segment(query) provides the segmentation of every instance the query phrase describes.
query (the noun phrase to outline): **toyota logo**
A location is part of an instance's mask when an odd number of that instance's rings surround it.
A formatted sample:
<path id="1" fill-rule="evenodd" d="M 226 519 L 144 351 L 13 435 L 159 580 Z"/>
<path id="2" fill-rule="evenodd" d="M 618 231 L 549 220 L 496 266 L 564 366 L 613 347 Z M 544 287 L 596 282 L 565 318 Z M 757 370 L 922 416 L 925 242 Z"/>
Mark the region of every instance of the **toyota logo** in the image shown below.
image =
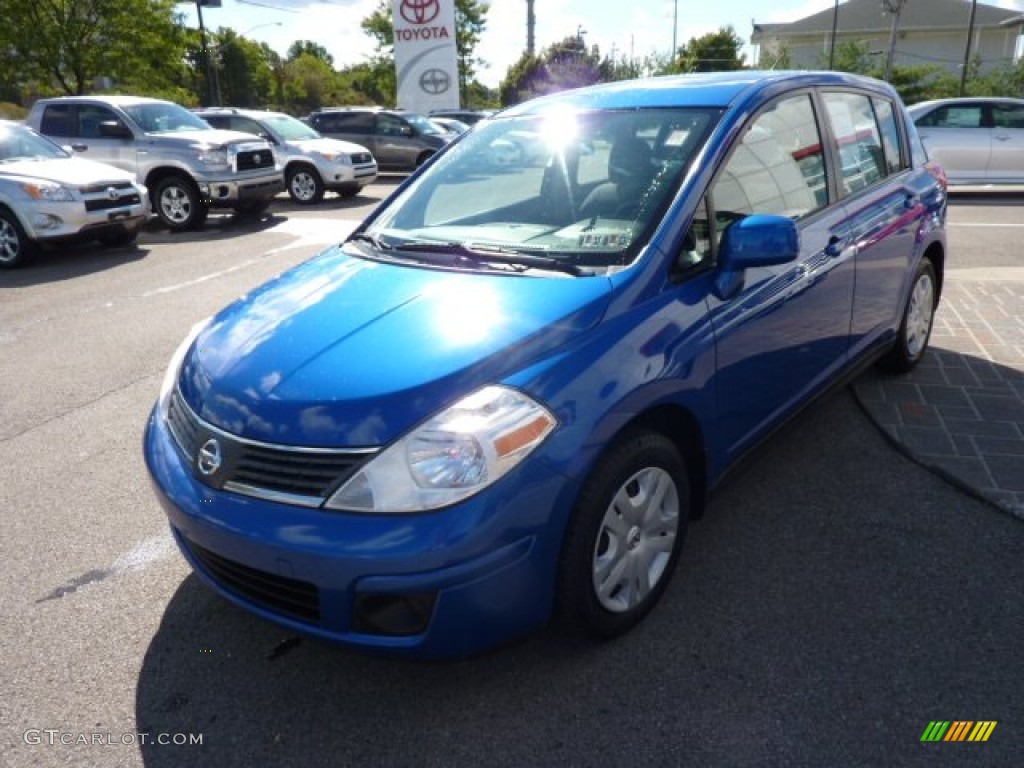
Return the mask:
<path id="1" fill-rule="evenodd" d="M 117 200 L 120 195 L 115 187 L 108 187 L 106 190 L 106 194 L 109 200 Z"/>
<path id="2" fill-rule="evenodd" d="M 259 153 L 255 153 L 253 156 L 253 160 L 254 164 L 257 164 L 261 162 L 261 157 Z"/>
<path id="3" fill-rule="evenodd" d="M 216 473 L 220 469 L 222 462 L 222 456 L 220 444 L 215 438 L 211 438 L 204 443 L 200 450 L 197 458 L 196 465 L 201 474 L 205 476 L 210 476 Z"/>
<path id="4" fill-rule="evenodd" d="M 450 87 L 451 83 L 449 74 L 444 70 L 437 68 L 432 68 L 424 71 L 419 78 L 419 83 L 421 90 L 428 94 L 436 95 L 446 92 Z"/>
<path id="5" fill-rule="evenodd" d="M 439 0 L 402 0 L 400 7 L 400 15 L 407 22 L 411 24 L 420 25 L 426 24 L 433 21 L 440 14 L 440 7 Z"/>

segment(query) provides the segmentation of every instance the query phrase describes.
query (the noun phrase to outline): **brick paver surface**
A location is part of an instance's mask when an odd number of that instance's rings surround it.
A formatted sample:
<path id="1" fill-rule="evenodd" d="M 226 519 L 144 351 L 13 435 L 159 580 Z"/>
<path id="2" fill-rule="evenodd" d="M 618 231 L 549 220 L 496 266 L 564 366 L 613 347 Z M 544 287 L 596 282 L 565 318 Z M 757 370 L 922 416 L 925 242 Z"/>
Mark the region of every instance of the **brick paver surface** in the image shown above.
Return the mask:
<path id="1" fill-rule="evenodd" d="M 921 462 L 1024 520 L 1024 283 L 1017 279 L 1001 279 L 997 269 L 984 279 L 948 277 L 931 336 L 931 348 L 917 369 L 907 376 L 895 377 L 872 372 L 857 380 L 853 388 L 859 400 L 880 427 Z"/>

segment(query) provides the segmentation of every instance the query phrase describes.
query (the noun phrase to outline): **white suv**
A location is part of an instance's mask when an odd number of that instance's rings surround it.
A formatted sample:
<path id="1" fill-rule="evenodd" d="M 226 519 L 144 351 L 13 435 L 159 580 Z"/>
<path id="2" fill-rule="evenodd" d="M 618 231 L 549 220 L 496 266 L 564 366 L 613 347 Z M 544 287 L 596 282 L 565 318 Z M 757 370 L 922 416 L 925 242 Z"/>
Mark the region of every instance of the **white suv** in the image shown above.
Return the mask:
<path id="1" fill-rule="evenodd" d="M 194 111 L 213 127 L 254 134 L 263 137 L 273 144 L 279 160 L 284 169 L 287 191 L 294 202 L 301 204 L 317 203 L 322 199 L 326 190 L 333 190 L 343 197 L 355 195 L 378 177 L 377 162 L 370 151 L 361 145 L 322 136 L 311 127 L 284 113 L 233 108 L 208 108 Z"/>
<path id="2" fill-rule="evenodd" d="M 148 217 L 148 198 L 146 188 L 136 182 L 131 174 L 111 166 L 77 158 L 22 124 L 0 120 L 0 268 L 12 268 L 20 265 L 43 243 L 54 243 L 75 239 L 94 239 L 107 246 L 126 246 L 135 241 L 140 228 Z"/>

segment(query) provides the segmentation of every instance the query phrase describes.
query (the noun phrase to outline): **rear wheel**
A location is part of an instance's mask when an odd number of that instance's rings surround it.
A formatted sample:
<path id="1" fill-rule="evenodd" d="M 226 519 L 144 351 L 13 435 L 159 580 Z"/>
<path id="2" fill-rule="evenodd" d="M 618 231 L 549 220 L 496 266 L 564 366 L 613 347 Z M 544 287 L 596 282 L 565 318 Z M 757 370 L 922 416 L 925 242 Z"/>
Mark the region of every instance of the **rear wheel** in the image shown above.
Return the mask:
<path id="1" fill-rule="evenodd" d="M 323 181 L 316 169 L 308 165 L 295 165 L 288 168 L 286 183 L 289 196 L 296 203 L 304 205 L 317 203 L 323 199 L 325 189 Z"/>
<path id="2" fill-rule="evenodd" d="M 568 527 L 560 564 L 558 593 L 559 617 L 573 630 L 602 637 L 612 637 L 624 633 L 645 617 L 662 596 L 681 553 L 690 507 L 689 484 L 685 463 L 674 443 L 659 433 L 647 430 L 633 430 L 622 436 L 596 466 L 583 488 Z"/>
<path id="3" fill-rule="evenodd" d="M 13 268 L 19 266 L 37 250 L 37 244 L 29 239 L 16 216 L 7 209 L 0 208 L 0 268 Z"/>
<path id="4" fill-rule="evenodd" d="M 201 201 L 198 189 L 191 180 L 178 176 L 168 176 L 158 182 L 151 193 L 156 214 L 163 224 L 173 231 L 183 231 L 196 229 L 202 225 L 208 214 L 208 206 Z"/>
<path id="5" fill-rule="evenodd" d="M 923 259 L 917 269 L 904 311 L 903 317 L 896 342 L 889 352 L 879 361 L 880 368 L 893 373 L 906 373 L 915 368 L 925 354 L 931 333 L 937 301 L 937 285 L 934 267 L 928 259 Z"/>

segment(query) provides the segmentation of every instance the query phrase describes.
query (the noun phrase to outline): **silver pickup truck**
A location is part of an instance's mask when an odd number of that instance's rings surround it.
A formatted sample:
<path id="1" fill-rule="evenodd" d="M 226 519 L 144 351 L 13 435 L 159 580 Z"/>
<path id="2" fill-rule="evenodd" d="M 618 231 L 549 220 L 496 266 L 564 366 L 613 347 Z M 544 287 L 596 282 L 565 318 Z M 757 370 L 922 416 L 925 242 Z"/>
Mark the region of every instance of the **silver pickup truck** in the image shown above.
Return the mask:
<path id="1" fill-rule="evenodd" d="M 24 121 L 31 127 L 83 157 L 110 164 L 131 172 L 148 188 L 155 215 L 171 230 L 197 229 L 205 220 L 210 208 L 231 208 L 241 212 L 260 212 L 267 207 L 274 196 L 284 190 L 283 173 L 270 144 L 262 139 L 236 131 L 215 130 L 188 110 L 172 102 L 134 96 L 73 96 L 37 100 Z"/>

